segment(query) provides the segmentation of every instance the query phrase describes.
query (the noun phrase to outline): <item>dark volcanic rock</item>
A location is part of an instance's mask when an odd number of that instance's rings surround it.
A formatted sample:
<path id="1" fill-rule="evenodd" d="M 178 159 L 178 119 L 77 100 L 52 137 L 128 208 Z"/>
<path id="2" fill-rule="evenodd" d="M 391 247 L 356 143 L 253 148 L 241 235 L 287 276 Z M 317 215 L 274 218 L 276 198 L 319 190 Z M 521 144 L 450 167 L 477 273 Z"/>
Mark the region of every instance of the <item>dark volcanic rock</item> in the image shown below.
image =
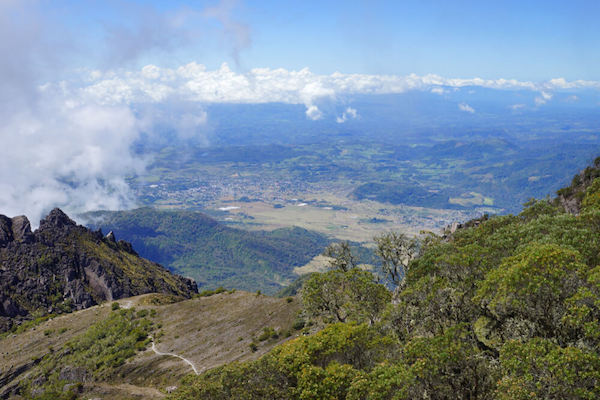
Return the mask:
<path id="1" fill-rule="evenodd" d="M 13 240 L 28 242 L 32 239 L 32 235 L 31 226 L 29 220 L 24 216 L 19 216 L 12 218 L 12 230 Z"/>
<path id="2" fill-rule="evenodd" d="M 0 215 L 0 246 L 4 246 L 13 240 L 12 227 L 12 220 L 4 215 Z"/>
<path id="3" fill-rule="evenodd" d="M 32 312 L 64 312 L 86 308 L 101 302 L 152 292 L 160 292 L 189 297 L 198 290 L 196 285 L 188 279 L 174 275 L 161 266 L 139 257 L 130 244 L 123 241 L 115 242 L 114 236 L 103 238 L 100 232 L 93 232 L 83 226 L 79 226 L 59 209 L 54 209 L 40 223 L 40 228 L 32 233 L 28 219 L 22 216 L 10 219 L 0 214 L 0 332 L 9 329 L 18 319 L 27 319 Z"/>
<path id="4" fill-rule="evenodd" d="M 60 228 L 67 226 L 76 226 L 76 223 L 67 216 L 63 211 L 58 208 L 54 208 L 46 217 L 40 221 L 40 228 L 41 230 L 45 229 Z"/>

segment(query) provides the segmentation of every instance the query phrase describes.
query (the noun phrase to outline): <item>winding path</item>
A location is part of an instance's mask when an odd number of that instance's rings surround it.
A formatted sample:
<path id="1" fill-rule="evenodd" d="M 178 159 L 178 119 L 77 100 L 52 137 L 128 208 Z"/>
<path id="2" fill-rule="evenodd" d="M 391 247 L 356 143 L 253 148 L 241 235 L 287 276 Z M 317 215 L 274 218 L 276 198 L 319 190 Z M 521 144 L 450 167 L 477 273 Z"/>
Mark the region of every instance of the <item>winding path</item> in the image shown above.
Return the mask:
<path id="1" fill-rule="evenodd" d="M 172 356 L 180 359 L 190 365 L 196 375 L 199 375 L 200 372 L 198 371 L 196 367 L 191 361 L 187 359 L 182 356 L 172 353 L 168 353 L 162 352 L 156 349 L 155 343 L 153 338 L 151 336 L 152 342 L 152 349 L 157 355 L 164 356 Z"/>

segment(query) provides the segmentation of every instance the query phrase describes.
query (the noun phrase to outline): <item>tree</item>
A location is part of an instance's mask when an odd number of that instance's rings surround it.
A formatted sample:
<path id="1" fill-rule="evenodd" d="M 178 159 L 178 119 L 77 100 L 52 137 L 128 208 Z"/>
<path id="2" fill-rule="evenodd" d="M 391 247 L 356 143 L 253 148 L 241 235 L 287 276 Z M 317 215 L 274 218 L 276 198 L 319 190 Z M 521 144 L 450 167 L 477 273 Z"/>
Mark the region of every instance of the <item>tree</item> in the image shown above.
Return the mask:
<path id="1" fill-rule="evenodd" d="M 523 342 L 514 340 L 506 343 L 500 351 L 500 360 L 503 376 L 498 385 L 495 397 L 501 400 L 518 399 L 597 399 L 600 395 L 600 358 L 596 352 L 570 346 L 561 347 L 551 340 L 536 338 L 529 341 Z"/>
<path id="2" fill-rule="evenodd" d="M 563 325 L 561 321 L 567 310 L 566 300 L 573 296 L 583 283 L 582 274 L 588 267 L 580 261 L 580 253 L 571 249 L 551 244 L 532 243 L 514 256 L 506 258 L 499 268 L 491 270 L 480 284 L 474 300 L 482 306 L 500 323 L 510 320 L 528 323 L 526 331 L 511 329 L 504 335 L 554 337 L 559 336 Z"/>
<path id="3" fill-rule="evenodd" d="M 350 246 L 348 241 L 344 241 L 337 243 L 333 243 L 327 246 L 327 247 L 322 254 L 333 259 L 330 262 L 330 267 L 336 269 L 346 272 L 356 267 L 356 259 L 352 253 Z"/>
<path id="4" fill-rule="evenodd" d="M 327 321 L 343 322 L 352 321 L 373 323 L 388 303 L 391 295 L 384 286 L 375 282 L 373 276 L 370 272 L 355 268 L 345 272 L 338 269 L 319 274 L 314 274 L 307 280 L 302 289 L 302 298 L 305 311 L 312 316 L 323 318 Z"/>
<path id="5" fill-rule="evenodd" d="M 415 257 L 417 248 L 417 243 L 415 239 L 411 239 L 403 233 L 395 232 L 389 232 L 373 238 L 377 246 L 376 253 L 380 258 L 382 262 L 382 268 L 384 273 L 394 285 L 399 285 L 401 282 L 408 267 L 410 261 Z"/>

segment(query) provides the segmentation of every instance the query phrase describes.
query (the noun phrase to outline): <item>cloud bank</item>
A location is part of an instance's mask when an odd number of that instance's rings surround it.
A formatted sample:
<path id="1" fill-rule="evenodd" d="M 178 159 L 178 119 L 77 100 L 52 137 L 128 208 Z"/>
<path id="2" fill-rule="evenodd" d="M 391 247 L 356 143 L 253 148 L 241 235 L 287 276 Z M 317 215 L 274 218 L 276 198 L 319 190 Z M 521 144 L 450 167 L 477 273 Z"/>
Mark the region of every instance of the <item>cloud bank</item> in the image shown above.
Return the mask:
<path id="1" fill-rule="evenodd" d="M 32 225 L 36 226 L 40 218 L 53 207 L 59 206 L 71 213 L 101 208 L 115 209 L 132 206 L 134 199 L 124 177 L 142 171 L 143 161 L 133 156 L 130 151 L 131 145 L 138 135 L 137 121 L 130 107 L 124 104 L 97 102 L 92 98 L 78 96 L 79 91 L 67 90 L 69 83 L 61 82 L 40 85 L 40 80 L 58 76 L 63 68 L 60 61 L 64 49 L 54 45 L 61 37 L 51 33 L 60 30 L 35 12 L 29 1 L 17 2 L 0 2 L 0 109 L 0 140 L 4 148 L 0 159 L 0 213 L 11 216 L 25 214 L 31 219 Z"/>
<path id="2" fill-rule="evenodd" d="M 193 62 L 175 68 L 163 68 L 153 65 L 148 65 L 137 71 L 91 71 L 84 77 L 85 85 L 69 88 L 79 95 L 102 104 L 158 103 L 175 98 L 181 101 L 204 103 L 259 103 L 278 102 L 305 105 L 307 118 L 317 120 L 324 117 L 318 103 L 324 100 L 335 100 L 341 96 L 352 95 L 396 94 L 414 90 L 419 90 L 442 94 L 451 89 L 458 89 L 472 86 L 502 90 L 524 90 L 540 93 L 535 101 L 538 106 L 552 99 L 552 91 L 568 89 L 600 89 L 600 81 L 567 81 L 561 78 L 539 83 L 504 79 L 486 80 L 479 78 L 464 79 L 446 78 L 436 75 L 417 76 L 413 74 L 406 76 L 387 75 L 343 74 L 338 72 L 328 75 L 313 74 L 307 67 L 297 71 L 284 69 L 256 68 L 244 73 L 233 71 L 225 62 L 216 70 L 208 70 L 204 65 Z M 471 112 L 463 106 L 462 111 Z"/>

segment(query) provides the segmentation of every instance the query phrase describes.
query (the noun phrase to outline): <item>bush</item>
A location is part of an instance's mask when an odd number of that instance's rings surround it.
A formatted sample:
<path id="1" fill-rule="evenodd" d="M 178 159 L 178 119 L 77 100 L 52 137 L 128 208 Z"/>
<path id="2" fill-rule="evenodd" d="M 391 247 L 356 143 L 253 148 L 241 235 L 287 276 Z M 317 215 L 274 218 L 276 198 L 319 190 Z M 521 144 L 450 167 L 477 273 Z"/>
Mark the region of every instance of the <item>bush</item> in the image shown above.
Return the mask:
<path id="1" fill-rule="evenodd" d="M 227 291 L 226 289 L 222 287 L 219 287 L 213 290 L 205 290 L 199 293 L 198 296 L 201 297 L 207 297 L 225 292 Z"/>
<path id="2" fill-rule="evenodd" d="M 294 330 L 299 330 L 303 329 L 305 325 L 305 321 L 303 319 L 299 318 L 295 320 L 292 326 Z"/>
<path id="3" fill-rule="evenodd" d="M 111 306 L 111 310 L 113 310 L 114 311 L 119 309 L 120 307 L 119 303 L 117 302 L 113 302 Z"/>
<path id="4" fill-rule="evenodd" d="M 273 328 L 269 327 L 265 327 L 264 329 L 263 327 L 263 331 L 261 334 L 258 338 L 259 341 L 265 341 L 271 338 L 276 340 L 279 336 L 279 335 Z"/>

